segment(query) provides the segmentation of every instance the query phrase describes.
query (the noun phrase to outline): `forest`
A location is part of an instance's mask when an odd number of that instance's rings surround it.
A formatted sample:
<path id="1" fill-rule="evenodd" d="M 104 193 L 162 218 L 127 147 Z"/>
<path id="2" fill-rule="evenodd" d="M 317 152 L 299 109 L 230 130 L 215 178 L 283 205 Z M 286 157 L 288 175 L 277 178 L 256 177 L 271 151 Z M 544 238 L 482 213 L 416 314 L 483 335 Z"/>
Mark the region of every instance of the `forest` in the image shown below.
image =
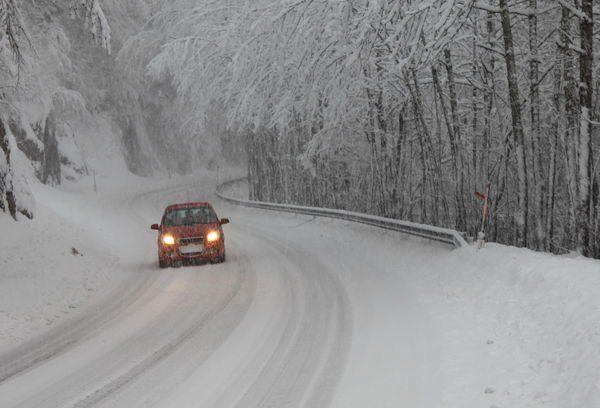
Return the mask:
<path id="1" fill-rule="evenodd" d="M 130 172 L 146 176 L 161 172 L 188 174 L 199 166 L 210 167 L 245 161 L 252 199 L 350 210 L 456 229 L 474 237 L 484 227 L 489 241 L 563 254 L 573 251 L 588 256 L 600 258 L 600 76 L 598 58 L 600 31 L 594 24 L 600 13 L 600 5 L 592 0 L 104 0 L 68 1 L 0 0 L 0 204 L 0 208 L 14 215 L 35 216 L 28 199 L 25 167 L 30 166 L 41 182 L 55 184 L 89 175 L 95 165 L 85 160 L 90 150 L 115 144 Z M 482 207 L 489 200 L 488 215 L 482 219 Z"/>

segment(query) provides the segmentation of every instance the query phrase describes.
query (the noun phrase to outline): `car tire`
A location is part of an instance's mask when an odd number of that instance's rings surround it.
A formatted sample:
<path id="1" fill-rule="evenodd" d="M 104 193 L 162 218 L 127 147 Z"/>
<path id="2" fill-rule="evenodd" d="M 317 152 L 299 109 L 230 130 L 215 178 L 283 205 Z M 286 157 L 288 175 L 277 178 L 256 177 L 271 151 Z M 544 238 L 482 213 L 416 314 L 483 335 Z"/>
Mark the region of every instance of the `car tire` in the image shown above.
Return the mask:
<path id="1" fill-rule="evenodd" d="M 170 266 L 170 262 L 167 260 L 159 259 L 159 267 L 164 269 Z"/>

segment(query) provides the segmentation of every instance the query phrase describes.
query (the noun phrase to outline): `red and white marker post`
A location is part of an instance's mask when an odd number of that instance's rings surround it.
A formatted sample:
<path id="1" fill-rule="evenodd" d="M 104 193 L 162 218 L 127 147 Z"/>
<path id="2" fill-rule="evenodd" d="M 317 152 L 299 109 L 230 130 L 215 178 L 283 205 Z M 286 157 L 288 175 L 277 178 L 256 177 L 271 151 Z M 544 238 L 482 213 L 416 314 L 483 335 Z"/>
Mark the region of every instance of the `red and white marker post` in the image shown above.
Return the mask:
<path id="1" fill-rule="evenodd" d="M 485 225 L 488 214 L 489 208 L 489 200 L 490 188 L 491 186 L 489 182 L 486 187 L 485 194 L 480 192 L 475 192 L 476 197 L 484 201 L 481 227 L 478 237 L 477 241 L 479 250 L 485 246 Z"/>

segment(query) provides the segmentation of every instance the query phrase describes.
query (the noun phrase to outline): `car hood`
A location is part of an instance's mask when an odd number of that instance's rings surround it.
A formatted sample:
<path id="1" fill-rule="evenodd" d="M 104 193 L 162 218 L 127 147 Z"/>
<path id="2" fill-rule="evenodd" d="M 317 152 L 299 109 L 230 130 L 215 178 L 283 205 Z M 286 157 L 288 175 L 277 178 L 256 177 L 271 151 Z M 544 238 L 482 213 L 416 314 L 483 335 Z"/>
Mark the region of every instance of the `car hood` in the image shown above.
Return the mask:
<path id="1" fill-rule="evenodd" d="M 216 230 L 219 228 L 219 224 L 199 224 L 188 226 L 162 226 L 162 234 L 169 233 L 176 237 L 183 238 L 191 237 L 204 236 L 211 230 Z"/>

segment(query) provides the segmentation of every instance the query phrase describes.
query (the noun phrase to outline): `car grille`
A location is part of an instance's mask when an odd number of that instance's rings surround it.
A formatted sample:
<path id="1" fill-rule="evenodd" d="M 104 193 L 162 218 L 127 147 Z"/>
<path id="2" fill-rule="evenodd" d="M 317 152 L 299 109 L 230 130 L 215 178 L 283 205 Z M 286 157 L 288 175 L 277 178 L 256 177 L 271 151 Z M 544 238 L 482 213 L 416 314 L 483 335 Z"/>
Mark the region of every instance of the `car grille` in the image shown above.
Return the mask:
<path id="1" fill-rule="evenodd" d="M 180 238 L 179 241 L 179 245 L 181 246 L 197 244 L 202 244 L 204 240 L 204 237 L 199 236 L 201 237 L 192 237 Z"/>

